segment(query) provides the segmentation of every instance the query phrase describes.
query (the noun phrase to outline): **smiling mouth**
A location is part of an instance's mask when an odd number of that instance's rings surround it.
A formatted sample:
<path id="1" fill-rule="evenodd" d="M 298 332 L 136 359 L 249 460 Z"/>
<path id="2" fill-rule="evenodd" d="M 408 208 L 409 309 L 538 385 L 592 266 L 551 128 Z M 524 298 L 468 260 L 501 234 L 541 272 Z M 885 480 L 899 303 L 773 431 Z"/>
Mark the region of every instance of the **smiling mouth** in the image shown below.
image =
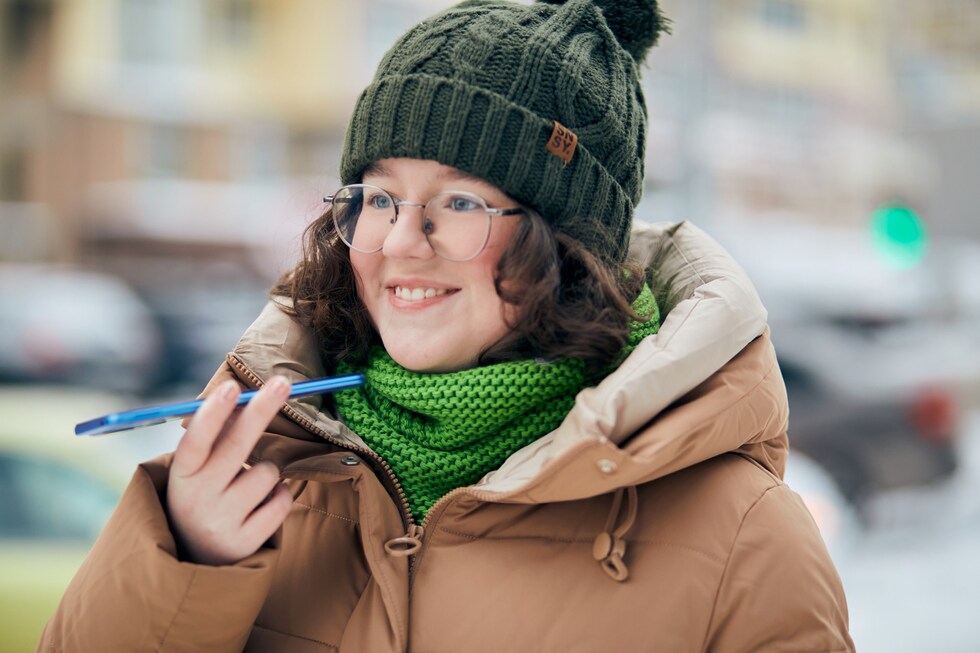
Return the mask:
<path id="1" fill-rule="evenodd" d="M 438 289 L 421 287 L 411 288 L 399 286 L 393 288 L 394 295 L 401 300 L 410 302 L 421 301 L 448 294 L 457 291 L 443 288 Z"/>

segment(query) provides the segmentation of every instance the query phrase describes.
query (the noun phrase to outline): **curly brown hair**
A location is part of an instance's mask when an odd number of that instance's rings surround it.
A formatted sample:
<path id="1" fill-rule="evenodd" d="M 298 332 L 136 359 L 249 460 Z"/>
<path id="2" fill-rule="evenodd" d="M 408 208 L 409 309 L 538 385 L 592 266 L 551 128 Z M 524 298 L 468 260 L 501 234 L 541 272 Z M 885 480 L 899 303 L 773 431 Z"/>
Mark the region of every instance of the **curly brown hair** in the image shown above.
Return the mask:
<path id="1" fill-rule="evenodd" d="M 642 320 L 630 306 L 644 284 L 643 271 L 637 263 L 609 264 L 596 256 L 575 239 L 554 230 L 535 211 L 527 210 L 512 240 L 497 264 L 494 287 L 504 302 L 518 307 L 508 334 L 482 352 L 478 360 L 481 365 L 518 359 L 570 357 L 583 360 L 591 372 L 599 371 L 616 362 L 627 342 L 630 320 Z M 325 364 L 332 370 L 341 359 L 355 365 L 363 363 L 371 346 L 381 342 L 368 313 L 358 295 L 349 249 L 337 234 L 329 208 L 305 229 L 302 258 L 297 265 L 279 278 L 269 295 L 291 299 L 291 305 L 282 305 L 284 310 L 316 334 Z"/>

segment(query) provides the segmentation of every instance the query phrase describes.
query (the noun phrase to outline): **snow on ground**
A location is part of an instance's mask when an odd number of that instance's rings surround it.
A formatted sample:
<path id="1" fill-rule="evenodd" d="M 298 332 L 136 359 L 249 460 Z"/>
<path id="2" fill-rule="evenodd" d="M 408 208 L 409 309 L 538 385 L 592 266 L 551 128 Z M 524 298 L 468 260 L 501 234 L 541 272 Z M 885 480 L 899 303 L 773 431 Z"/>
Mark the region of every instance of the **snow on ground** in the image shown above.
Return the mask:
<path id="1" fill-rule="evenodd" d="M 872 507 L 872 526 L 838 562 L 849 603 L 852 631 L 857 649 L 863 653 L 975 653 L 980 650 L 980 516 L 980 410 L 968 415 L 962 443 L 962 465 L 956 476 L 948 483 L 936 487 L 888 493 L 877 498 Z"/>

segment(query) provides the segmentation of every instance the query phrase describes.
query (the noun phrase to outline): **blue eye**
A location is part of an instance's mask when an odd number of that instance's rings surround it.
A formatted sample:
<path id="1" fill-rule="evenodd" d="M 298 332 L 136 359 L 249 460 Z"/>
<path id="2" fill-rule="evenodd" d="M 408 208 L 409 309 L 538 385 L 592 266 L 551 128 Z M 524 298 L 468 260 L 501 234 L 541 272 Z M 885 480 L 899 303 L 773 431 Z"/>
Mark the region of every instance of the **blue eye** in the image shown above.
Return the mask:
<path id="1" fill-rule="evenodd" d="M 461 196 L 454 196 L 449 199 L 448 205 L 451 210 L 459 212 L 473 211 L 481 208 L 480 205 L 471 199 Z"/>
<path id="2" fill-rule="evenodd" d="M 386 210 L 392 208 L 392 201 L 388 196 L 381 194 L 374 194 L 367 199 L 367 205 L 373 208 L 381 210 Z"/>

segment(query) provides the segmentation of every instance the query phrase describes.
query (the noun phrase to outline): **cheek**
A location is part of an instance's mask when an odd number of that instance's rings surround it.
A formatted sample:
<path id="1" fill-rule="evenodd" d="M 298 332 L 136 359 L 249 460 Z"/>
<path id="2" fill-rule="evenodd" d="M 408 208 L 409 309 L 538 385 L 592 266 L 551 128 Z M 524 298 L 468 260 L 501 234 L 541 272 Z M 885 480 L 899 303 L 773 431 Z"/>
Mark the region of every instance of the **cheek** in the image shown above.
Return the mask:
<path id="1" fill-rule="evenodd" d="M 350 253 L 350 263 L 359 282 L 359 284 L 365 270 L 369 265 L 369 259 L 364 254 L 351 250 Z"/>
<path id="2" fill-rule="evenodd" d="M 374 304 L 372 293 L 368 291 L 377 283 L 372 284 L 372 280 L 376 278 L 376 265 L 365 255 L 361 254 L 356 257 L 352 251 L 351 261 L 351 265 L 355 282 L 355 286 L 357 297 L 360 303 L 367 311 L 371 322 L 376 325 L 376 308 Z"/>
<path id="3" fill-rule="evenodd" d="M 378 265 L 371 256 L 351 251 L 350 261 L 353 272 L 355 278 L 357 291 L 362 301 L 365 299 L 365 289 L 371 287 L 372 282 L 376 282 L 377 272 Z"/>
<path id="4" fill-rule="evenodd" d="M 481 260 L 481 268 L 479 272 L 480 290 L 479 296 L 482 310 L 478 311 L 480 315 L 480 321 L 485 320 L 484 325 L 492 328 L 495 339 L 507 333 L 515 323 L 518 313 L 518 307 L 512 304 L 505 303 L 496 290 L 497 264 L 502 253 L 500 249 L 486 251 L 487 257 Z"/>
<path id="5" fill-rule="evenodd" d="M 476 259 L 472 262 L 467 276 L 477 282 L 479 289 L 479 294 L 483 301 L 494 303 L 502 301 L 496 291 L 497 264 L 502 252 L 495 249 L 490 249 L 489 244 L 487 249 Z"/>

